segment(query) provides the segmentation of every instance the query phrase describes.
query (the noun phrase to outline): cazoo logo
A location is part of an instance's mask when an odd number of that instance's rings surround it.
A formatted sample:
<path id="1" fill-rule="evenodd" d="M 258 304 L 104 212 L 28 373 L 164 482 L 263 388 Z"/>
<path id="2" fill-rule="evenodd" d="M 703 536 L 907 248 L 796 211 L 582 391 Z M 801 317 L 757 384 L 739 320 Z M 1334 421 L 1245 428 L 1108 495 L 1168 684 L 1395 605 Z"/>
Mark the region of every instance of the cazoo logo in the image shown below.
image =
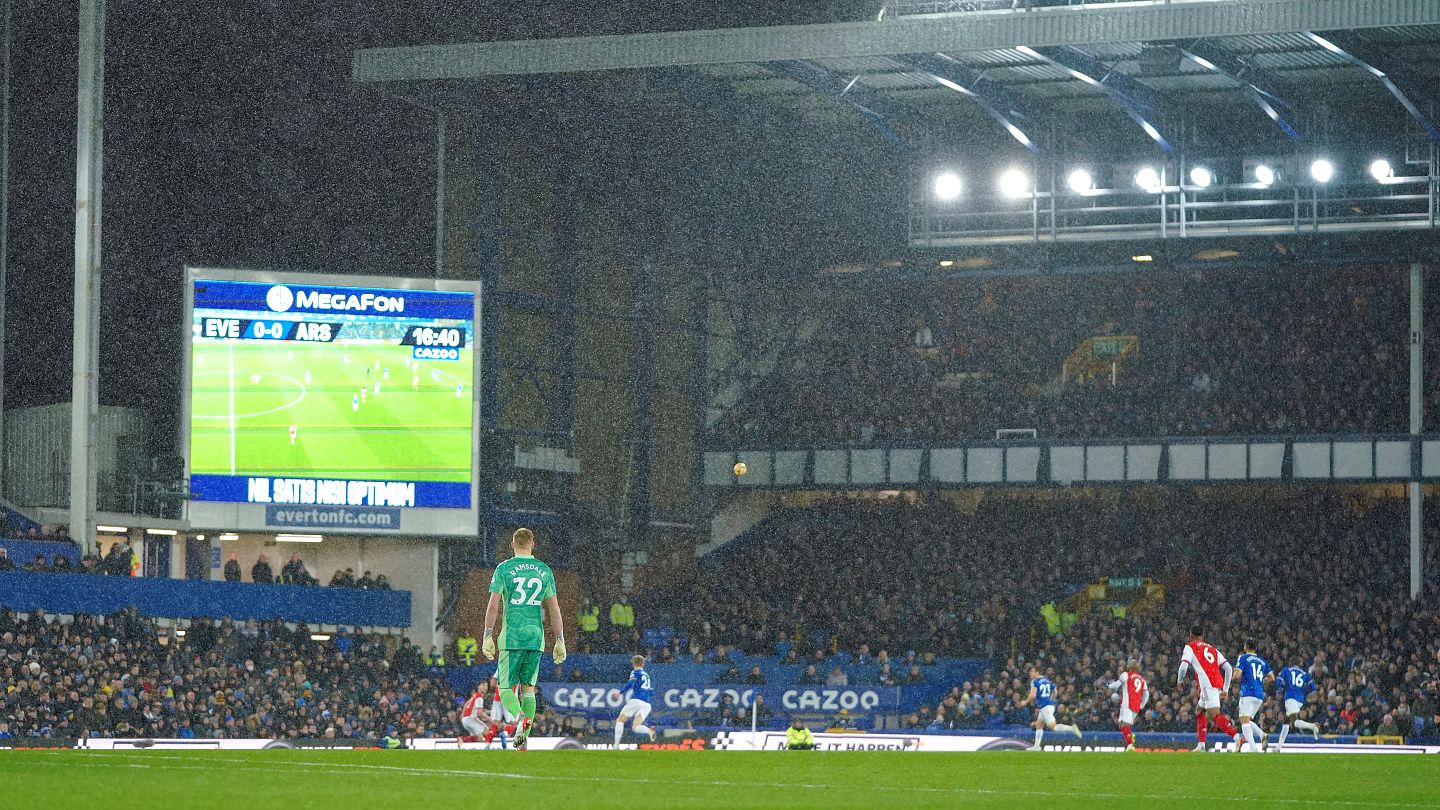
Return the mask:
<path id="1" fill-rule="evenodd" d="M 878 706 L 881 700 L 879 694 L 871 690 L 860 691 L 825 689 L 813 689 L 809 690 L 786 690 L 781 697 L 782 708 L 793 710 L 853 711 L 858 710 L 867 711 Z"/>
<path id="2" fill-rule="evenodd" d="M 791 689 L 770 691 L 767 697 L 778 704 L 781 710 L 796 711 L 838 712 L 842 710 L 866 713 L 879 707 L 883 699 L 875 690 L 818 689 Z M 736 707 L 749 707 L 753 702 L 758 690 L 712 687 L 676 687 L 658 692 L 658 705 L 670 710 L 685 709 L 715 709 L 722 706 L 727 696 Z M 560 686 L 554 688 L 549 699 L 556 707 L 567 709 L 619 709 L 626 699 L 613 687 Z"/>

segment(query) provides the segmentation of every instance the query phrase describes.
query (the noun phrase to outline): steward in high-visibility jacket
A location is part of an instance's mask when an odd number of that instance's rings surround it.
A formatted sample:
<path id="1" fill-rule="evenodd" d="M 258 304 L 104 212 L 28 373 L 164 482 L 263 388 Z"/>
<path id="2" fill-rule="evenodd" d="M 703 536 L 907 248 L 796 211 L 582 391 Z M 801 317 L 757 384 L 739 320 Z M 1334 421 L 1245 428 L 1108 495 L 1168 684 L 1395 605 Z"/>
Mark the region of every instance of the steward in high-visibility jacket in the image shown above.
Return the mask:
<path id="1" fill-rule="evenodd" d="M 629 605 L 627 597 L 622 595 L 618 601 L 610 606 L 609 615 L 610 622 L 613 627 L 628 629 L 633 628 L 635 624 L 635 612 L 633 607 Z"/>
<path id="2" fill-rule="evenodd" d="M 589 599 L 583 601 L 579 611 L 578 622 L 581 633 L 593 633 L 598 631 L 599 623 L 600 610 L 598 606 L 592 604 Z"/>
<path id="3" fill-rule="evenodd" d="M 472 666 L 476 663 L 479 647 L 478 640 L 468 633 L 456 639 L 457 656 L 461 663 L 466 666 Z"/>
<path id="4" fill-rule="evenodd" d="M 815 750 L 814 734 L 808 729 L 800 718 L 796 718 L 786 732 L 786 744 L 787 750 Z"/>

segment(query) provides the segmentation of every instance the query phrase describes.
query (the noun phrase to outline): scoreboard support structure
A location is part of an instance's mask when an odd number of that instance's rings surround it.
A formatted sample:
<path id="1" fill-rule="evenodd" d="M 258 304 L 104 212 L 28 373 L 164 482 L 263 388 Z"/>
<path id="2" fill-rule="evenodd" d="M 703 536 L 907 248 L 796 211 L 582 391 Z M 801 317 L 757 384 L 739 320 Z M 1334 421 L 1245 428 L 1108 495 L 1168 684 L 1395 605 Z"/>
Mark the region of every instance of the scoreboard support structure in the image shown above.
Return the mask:
<path id="1" fill-rule="evenodd" d="M 102 208 L 105 0 L 82 0 L 79 19 L 79 45 L 77 95 L 77 128 L 74 305 L 69 509 L 70 535 L 79 542 L 84 553 L 91 553 L 97 544 L 95 535 L 98 465 L 98 347 L 101 282 L 101 212 Z"/>

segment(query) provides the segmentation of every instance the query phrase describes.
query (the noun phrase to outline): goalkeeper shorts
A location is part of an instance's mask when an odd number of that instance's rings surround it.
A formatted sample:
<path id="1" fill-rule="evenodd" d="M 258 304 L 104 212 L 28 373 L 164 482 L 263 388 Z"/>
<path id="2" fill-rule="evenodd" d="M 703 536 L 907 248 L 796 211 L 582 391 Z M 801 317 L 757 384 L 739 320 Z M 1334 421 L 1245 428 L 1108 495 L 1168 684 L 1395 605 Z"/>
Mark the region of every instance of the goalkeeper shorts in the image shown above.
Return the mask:
<path id="1" fill-rule="evenodd" d="M 535 686 L 538 681 L 541 654 L 539 650 L 504 649 L 499 652 L 497 672 L 498 685 L 502 689 L 508 689 L 517 686 Z"/>

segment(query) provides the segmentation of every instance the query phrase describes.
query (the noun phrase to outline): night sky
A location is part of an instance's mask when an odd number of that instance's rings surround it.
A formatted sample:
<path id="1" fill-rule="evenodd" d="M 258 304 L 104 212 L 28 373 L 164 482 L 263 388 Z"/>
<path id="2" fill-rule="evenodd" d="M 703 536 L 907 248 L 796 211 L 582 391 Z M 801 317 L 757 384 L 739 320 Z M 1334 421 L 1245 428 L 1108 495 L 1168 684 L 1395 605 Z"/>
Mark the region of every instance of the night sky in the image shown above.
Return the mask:
<path id="1" fill-rule="evenodd" d="M 850 20 L 874 18 L 878 0 L 709 0 L 661 5 L 645 0 L 506 0 L 483 3 L 431 0 L 386 4 L 346 0 L 304 4 L 285 0 L 217 0 L 177 3 L 154 0 L 112 0 L 108 3 L 101 402 L 145 407 L 163 434 L 173 430 L 179 394 L 181 271 L 186 264 L 331 272 L 362 271 L 426 275 L 433 271 L 432 122 L 428 115 L 350 82 L 351 54 L 362 47 Z M 10 225 L 5 401 L 9 407 L 69 401 L 70 386 L 77 4 L 13 0 Z"/>

